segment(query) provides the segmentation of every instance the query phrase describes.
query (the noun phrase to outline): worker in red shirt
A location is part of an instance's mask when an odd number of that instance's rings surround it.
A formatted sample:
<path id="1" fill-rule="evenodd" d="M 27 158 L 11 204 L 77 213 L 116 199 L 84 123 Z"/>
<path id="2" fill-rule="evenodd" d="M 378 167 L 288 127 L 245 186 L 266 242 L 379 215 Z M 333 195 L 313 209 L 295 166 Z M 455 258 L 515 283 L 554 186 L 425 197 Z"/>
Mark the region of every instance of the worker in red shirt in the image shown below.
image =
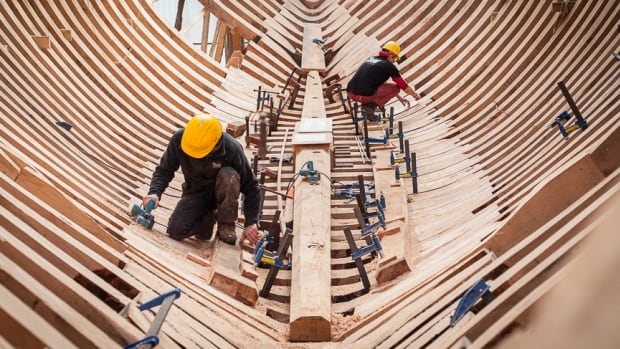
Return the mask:
<path id="1" fill-rule="evenodd" d="M 347 94 L 349 99 L 356 102 L 361 103 L 363 112 L 369 121 L 376 121 L 377 117 L 375 111 L 378 106 L 382 110 L 385 104 L 394 97 L 397 97 L 402 104 L 408 107 L 411 105 L 407 99 L 399 95 L 401 90 L 417 99 L 422 97 L 402 78 L 398 69 L 394 64 L 400 59 L 400 46 L 394 41 L 390 41 L 383 45 L 381 50 L 378 55 L 370 58 L 361 65 L 347 85 Z M 390 77 L 394 83 L 387 82 Z"/>

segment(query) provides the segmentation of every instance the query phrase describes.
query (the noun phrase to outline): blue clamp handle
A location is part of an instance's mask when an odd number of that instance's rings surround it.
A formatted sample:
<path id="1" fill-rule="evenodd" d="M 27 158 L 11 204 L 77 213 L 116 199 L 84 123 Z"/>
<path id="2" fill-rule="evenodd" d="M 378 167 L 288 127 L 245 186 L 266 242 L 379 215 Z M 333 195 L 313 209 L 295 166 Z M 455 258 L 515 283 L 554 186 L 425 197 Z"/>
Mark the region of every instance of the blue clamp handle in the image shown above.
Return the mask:
<path id="1" fill-rule="evenodd" d="M 133 343 L 129 344 L 123 348 L 126 349 L 137 349 L 142 346 L 146 344 L 151 344 L 151 347 L 155 347 L 159 344 L 159 340 L 158 337 L 153 335 L 154 336 L 149 336 L 142 339 Z"/>
<path id="2" fill-rule="evenodd" d="M 450 318 L 450 326 L 452 327 L 456 325 L 465 315 L 480 299 L 484 299 L 487 303 L 491 301 L 495 296 L 490 292 L 490 286 L 486 283 L 484 279 L 480 279 L 477 283 L 472 286 L 469 290 L 465 292 L 453 314 Z"/>
<path id="3" fill-rule="evenodd" d="M 175 299 L 179 298 L 181 294 L 181 290 L 178 288 L 174 289 L 162 294 L 159 296 L 145 303 L 144 303 L 137 307 L 142 311 L 146 310 L 151 308 L 162 304 L 165 299 L 174 294 L 175 298 Z"/>

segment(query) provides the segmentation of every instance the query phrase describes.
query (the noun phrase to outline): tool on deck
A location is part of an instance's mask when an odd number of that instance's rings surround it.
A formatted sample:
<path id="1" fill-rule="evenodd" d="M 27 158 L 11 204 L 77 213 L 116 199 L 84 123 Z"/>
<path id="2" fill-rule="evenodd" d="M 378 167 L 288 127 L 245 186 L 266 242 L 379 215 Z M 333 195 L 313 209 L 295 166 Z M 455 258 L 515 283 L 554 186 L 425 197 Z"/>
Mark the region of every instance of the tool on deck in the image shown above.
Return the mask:
<path id="1" fill-rule="evenodd" d="M 418 177 L 418 174 L 414 171 L 403 172 L 401 173 L 399 168 L 397 167 L 395 170 L 395 177 L 398 181 L 401 178 L 413 178 Z"/>
<path id="2" fill-rule="evenodd" d="M 355 134 L 359 136 L 360 132 L 358 124 L 360 122 L 364 122 L 365 118 L 364 114 L 361 114 L 361 117 L 358 117 L 358 106 L 357 102 L 351 104 L 351 101 L 347 98 L 348 103 L 352 121 L 355 127 Z"/>
<path id="3" fill-rule="evenodd" d="M 344 230 L 345 237 L 349 245 L 351 252 L 352 258 L 354 261 L 358 270 L 363 285 L 365 290 L 370 290 L 370 282 L 359 251 L 356 244 L 351 231 L 349 227 L 345 227 Z M 353 256 L 357 256 L 354 258 Z"/>
<path id="4" fill-rule="evenodd" d="M 570 119 L 570 115 L 568 111 L 564 111 L 551 123 L 550 127 L 553 128 L 557 126 L 561 133 L 564 138 L 568 138 L 569 134 L 578 129 L 584 129 L 588 127 L 588 122 L 585 120 L 578 120 L 573 124 L 567 127 L 564 126 L 564 122 Z"/>
<path id="5" fill-rule="evenodd" d="M 281 93 L 278 91 L 272 91 L 262 90 L 262 88 L 259 84 L 258 89 L 254 89 L 253 92 L 257 92 L 257 106 L 256 111 L 259 111 L 263 109 L 265 101 L 272 102 L 273 98 L 271 95 L 277 95 Z"/>
<path id="6" fill-rule="evenodd" d="M 388 144 L 389 136 L 389 132 L 386 128 L 385 133 L 382 138 L 377 138 L 369 137 L 368 125 L 369 124 L 365 122 L 363 125 L 364 135 L 364 141 L 366 152 L 367 157 L 370 157 L 370 144 L 383 144 L 387 145 Z"/>
<path id="7" fill-rule="evenodd" d="M 334 195 L 341 197 L 345 197 L 346 199 L 343 203 L 348 203 L 354 200 L 357 195 L 359 195 L 359 191 L 355 191 L 351 189 L 342 189 L 334 192 Z"/>
<path id="8" fill-rule="evenodd" d="M 381 206 L 377 206 L 376 212 L 368 212 L 364 213 L 357 207 L 354 208 L 354 212 L 359 223 L 361 228 L 361 232 L 364 237 L 370 234 L 374 234 L 379 227 L 386 229 L 385 217 Z M 369 223 L 367 219 L 373 217 L 377 217 L 377 221 L 373 223 Z"/>
<path id="9" fill-rule="evenodd" d="M 138 309 L 142 311 L 147 310 L 159 305 L 161 306 L 144 338 L 133 343 L 129 344 L 124 347 L 126 349 L 142 349 L 153 348 L 159 344 L 159 339 L 157 335 L 164 321 L 166 316 L 170 309 L 174 300 L 180 297 L 181 293 L 180 288 L 175 288 L 139 306 Z"/>
<path id="10" fill-rule="evenodd" d="M 399 121 L 398 124 L 398 133 L 393 133 L 393 129 L 391 125 L 389 129 L 390 130 L 389 137 L 390 139 L 394 139 L 398 138 L 399 139 L 399 143 L 401 143 L 404 138 L 403 128 L 402 123 L 402 121 Z"/>
<path id="11" fill-rule="evenodd" d="M 258 266 L 263 266 L 267 265 L 274 266 L 278 268 L 282 268 L 284 267 L 291 268 L 291 263 L 290 261 L 285 265 L 277 252 L 268 250 L 266 248 L 268 244 L 273 243 L 273 239 L 266 230 L 265 232 L 259 234 L 259 239 L 254 250 L 254 264 Z"/>
<path id="12" fill-rule="evenodd" d="M 280 242 L 280 233 L 281 231 L 279 223 L 281 212 L 280 210 L 276 210 L 272 218 L 271 222 L 267 222 L 262 220 L 259 221 L 259 226 L 262 231 L 263 232 L 259 232 L 258 240 L 253 252 L 255 256 L 259 253 L 259 249 L 263 249 L 269 251 L 277 250 L 279 246 Z M 260 261 L 260 257 L 256 259 L 256 263 L 254 264 L 262 267 L 263 265 Z M 268 259 L 265 263 L 270 264 Z M 261 256 L 264 252 L 260 252 Z"/>
<path id="13" fill-rule="evenodd" d="M 490 286 L 486 283 L 484 279 L 480 279 L 477 283 L 472 286 L 469 290 L 465 292 L 463 296 L 459 302 L 453 314 L 450 318 L 450 326 L 452 327 L 457 324 L 459 320 L 463 318 L 467 312 L 469 312 L 476 303 L 481 299 L 488 303 L 493 300 L 495 296 L 490 290 Z"/>
<path id="14" fill-rule="evenodd" d="M 394 166 L 396 165 L 395 172 L 395 179 L 400 181 L 400 178 L 412 178 L 412 190 L 413 194 L 418 193 L 417 177 L 418 179 L 417 166 L 416 153 L 414 152 L 409 153 L 409 141 L 405 139 L 405 154 L 410 154 L 410 157 L 406 158 L 407 157 L 401 158 L 404 160 L 394 159 L 392 154 L 391 157 L 391 165 Z M 398 165 L 401 163 L 406 163 L 406 172 L 402 173 Z"/>
<path id="15" fill-rule="evenodd" d="M 380 138 L 366 137 L 365 139 L 365 143 L 368 144 L 388 144 L 389 134 L 388 135 L 388 131 L 386 128 L 384 136 Z"/>
<path id="16" fill-rule="evenodd" d="M 364 247 L 357 249 L 356 251 L 352 251 L 352 255 L 351 256 L 353 260 L 358 259 L 365 255 L 369 253 L 378 252 L 383 258 L 382 247 L 380 241 L 380 240 L 377 235 L 373 233 L 371 236 L 372 242 L 372 243 Z"/>
<path id="17" fill-rule="evenodd" d="M 290 262 L 285 265 L 283 264 L 278 265 L 274 263 L 271 266 L 262 289 L 259 294 L 262 297 L 268 297 L 276 277 L 279 270 L 285 267 L 291 269 L 291 264 Z M 291 229 L 287 228 L 285 232 L 280 245 L 277 252 L 277 256 L 284 256 L 287 252 L 291 244 L 293 235 Z"/>
<path id="18" fill-rule="evenodd" d="M 556 126 L 559 128 L 560 132 L 565 139 L 567 138 L 569 134 L 578 129 L 585 130 L 589 125 L 587 121 L 583 117 L 580 111 L 573 100 L 568 90 L 563 81 L 559 81 L 558 85 L 572 111 L 575 116 L 576 120 L 574 124 L 564 128 L 564 122 L 570 118 L 570 114 L 566 111 L 560 114 L 550 126 L 552 128 Z"/>
<path id="19" fill-rule="evenodd" d="M 345 227 L 344 230 L 345 237 L 349 245 L 351 252 L 351 257 L 354 261 L 358 269 L 363 286 L 366 291 L 370 289 L 370 283 L 361 257 L 371 253 L 371 258 L 377 257 L 377 253 L 381 257 L 383 257 L 382 246 L 379 238 L 376 234 L 376 230 L 381 226 L 385 229 L 385 222 L 381 205 L 377 205 L 376 217 L 378 218 L 377 222 L 371 224 L 368 223 L 368 219 L 372 214 L 368 212 L 362 213 L 361 207 L 355 207 L 354 211 L 361 228 L 361 236 L 366 242 L 366 246 L 362 247 L 358 247 L 351 231 L 349 227 Z"/>
<path id="20" fill-rule="evenodd" d="M 276 163 L 280 162 L 280 160 L 284 163 L 290 163 L 292 158 L 293 157 L 289 154 L 284 154 L 281 160 L 279 156 L 271 156 L 269 159 L 271 163 Z"/>
<path id="21" fill-rule="evenodd" d="M 273 179 L 277 180 L 277 173 L 268 168 L 264 167 L 261 169 L 261 173 L 263 173 L 270 178 Z"/>
<path id="22" fill-rule="evenodd" d="M 411 160 L 409 156 L 398 157 L 398 158 L 394 156 L 394 152 L 390 152 L 390 165 L 395 166 L 393 165 L 404 163 L 409 163 Z"/>
<path id="23" fill-rule="evenodd" d="M 130 215 L 133 217 L 135 222 L 143 226 L 147 229 L 152 229 L 155 222 L 154 217 L 151 212 L 155 206 L 155 200 L 150 200 L 147 205 L 143 210 L 140 205 L 136 204 L 133 205 Z"/>
<path id="24" fill-rule="evenodd" d="M 359 175 L 358 178 L 361 176 L 361 184 L 359 181 L 347 184 L 337 182 L 332 184 L 332 191 L 334 195 L 347 198 L 345 204 L 355 200 L 356 196 L 362 194 L 366 195 L 366 190 L 374 190 L 374 181 L 364 185 L 363 179 L 363 175 Z M 355 189 L 361 189 L 359 190 L 353 190 Z"/>
<path id="25" fill-rule="evenodd" d="M 329 50 L 329 48 L 325 46 L 325 41 L 321 39 L 317 38 L 315 38 L 311 41 L 314 43 L 318 45 L 319 45 L 323 52 L 325 52 Z"/>
<path id="26" fill-rule="evenodd" d="M 312 160 L 308 160 L 302 167 L 299 171 L 299 175 L 306 178 L 309 182 L 318 182 L 320 179 L 320 174 L 318 170 L 314 169 Z"/>
<path id="27" fill-rule="evenodd" d="M 389 114 L 386 113 L 385 108 L 381 108 L 382 113 L 380 114 L 382 115 L 380 119 L 381 122 L 389 122 L 389 127 L 390 131 L 393 127 L 394 115 L 394 108 L 390 106 L 390 110 Z"/>

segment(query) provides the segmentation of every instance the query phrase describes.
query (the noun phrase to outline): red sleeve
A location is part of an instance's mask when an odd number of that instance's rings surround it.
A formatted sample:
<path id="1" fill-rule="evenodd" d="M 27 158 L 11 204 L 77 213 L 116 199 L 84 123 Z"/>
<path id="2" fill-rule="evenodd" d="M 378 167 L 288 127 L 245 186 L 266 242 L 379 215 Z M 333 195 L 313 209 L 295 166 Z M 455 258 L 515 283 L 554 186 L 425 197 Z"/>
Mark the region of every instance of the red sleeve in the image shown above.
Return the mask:
<path id="1" fill-rule="evenodd" d="M 396 84 L 401 90 L 405 90 L 408 86 L 408 85 L 405 81 L 401 76 L 397 76 L 399 77 L 393 78 L 393 80 Z"/>

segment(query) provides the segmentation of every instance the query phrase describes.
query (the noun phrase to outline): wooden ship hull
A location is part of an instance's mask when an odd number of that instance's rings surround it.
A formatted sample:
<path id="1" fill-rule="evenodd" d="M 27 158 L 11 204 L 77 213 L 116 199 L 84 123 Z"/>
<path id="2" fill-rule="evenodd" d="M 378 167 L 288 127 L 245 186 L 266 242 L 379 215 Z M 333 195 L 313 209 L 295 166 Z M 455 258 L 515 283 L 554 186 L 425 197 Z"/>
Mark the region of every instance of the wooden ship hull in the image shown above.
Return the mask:
<path id="1" fill-rule="evenodd" d="M 0 348 L 116 348 L 142 342 L 165 348 L 312 348 L 617 347 L 620 339 L 613 322 L 619 306 L 617 269 L 620 145 L 620 59 L 618 55 L 620 3 L 613 1 L 374 1 L 330 0 L 203 1 L 205 18 L 217 18 L 215 38 L 207 50 L 208 24 L 199 50 L 161 20 L 150 1 L 7 1 L 0 2 L 0 283 Z M 173 131 L 184 125 L 191 115 L 205 112 L 217 114 L 226 130 L 243 144 L 264 189 L 260 227 L 275 232 L 279 239 L 266 258 L 256 263 L 253 245 L 227 246 L 218 241 L 172 240 L 166 234 L 166 223 L 182 191 L 182 175 L 177 175 L 153 212 L 155 226 L 148 230 L 129 214 L 147 190 L 152 173 Z M 390 39 L 402 45 L 400 69 L 404 78 L 424 95 L 409 108 L 391 102 L 378 122 L 364 121 L 357 106 L 346 98 L 346 84 L 359 65 Z"/>

